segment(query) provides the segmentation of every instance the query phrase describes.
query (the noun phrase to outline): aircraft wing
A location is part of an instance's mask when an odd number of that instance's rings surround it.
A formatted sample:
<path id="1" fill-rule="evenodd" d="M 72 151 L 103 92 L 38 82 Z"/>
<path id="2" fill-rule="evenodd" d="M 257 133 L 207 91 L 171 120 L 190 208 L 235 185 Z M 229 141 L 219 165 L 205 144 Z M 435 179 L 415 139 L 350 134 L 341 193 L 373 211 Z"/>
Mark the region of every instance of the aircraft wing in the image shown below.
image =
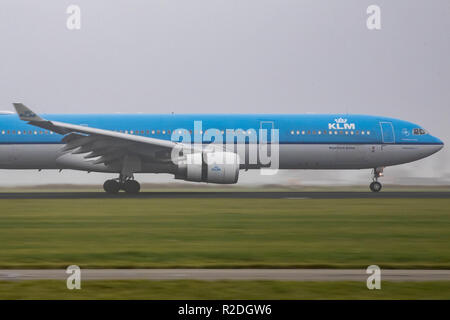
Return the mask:
<path id="1" fill-rule="evenodd" d="M 103 164 L 108 165 L 115 162 L 120 164 L 126 156 L 135 155 L 139 157 L 144 161 L 159 161 L 166 162 L 171 160 L 171 152 L 174 147 L 180 150 L 192 150 L 190 144 L 186 144 L 165 140 L 124 133 L 115 131 L 95 128 L 79 125 L 54 121 L 50 121 L 42 118 L 27 107 L 20 103 L 13 103 L 14 106 L 21 120 L 27 121 L 29 124 L 52 131 L 65 136 L 61 141 L 66 144 L 61 151 L 77 154 L 86 154 L 84 158 L 90 161 L 94 164 Z"/>

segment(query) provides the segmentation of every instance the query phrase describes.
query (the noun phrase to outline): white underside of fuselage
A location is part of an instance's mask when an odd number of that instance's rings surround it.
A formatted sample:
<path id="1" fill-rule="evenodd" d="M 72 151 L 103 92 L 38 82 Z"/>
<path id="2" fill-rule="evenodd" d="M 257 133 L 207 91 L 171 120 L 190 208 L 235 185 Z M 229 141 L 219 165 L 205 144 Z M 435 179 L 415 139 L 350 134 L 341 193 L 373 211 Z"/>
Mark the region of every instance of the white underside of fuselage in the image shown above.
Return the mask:
<path id="1" fill-rule="evenodd" d="M 347 144 L 284 144 L 279 145 L 278 160 L 272 158 L 273 168 L 284 169 L 360 169 L 391 166 L 415 161 L 426 157 L 440 150 L 443 146 L 437 145 L 387 144 L 359 144 L 355 145 Z M 83 154 L 62 153 L 63 144 L 5 144 L 0 146 L 0 169 L 69 169 L 100 172 L 120 172 L 120 168 L 108 167 L 103 164 L 94 165 L 91 161 L 85 160 Z M 173 173 L 173 163 L 143 162 L 141 173 Z M 245 163 L 241 154 L 241 168 L 254 169 L 261 168 L 259 164 Z M 246 155 L 247 162 L 250 157 Z"/>

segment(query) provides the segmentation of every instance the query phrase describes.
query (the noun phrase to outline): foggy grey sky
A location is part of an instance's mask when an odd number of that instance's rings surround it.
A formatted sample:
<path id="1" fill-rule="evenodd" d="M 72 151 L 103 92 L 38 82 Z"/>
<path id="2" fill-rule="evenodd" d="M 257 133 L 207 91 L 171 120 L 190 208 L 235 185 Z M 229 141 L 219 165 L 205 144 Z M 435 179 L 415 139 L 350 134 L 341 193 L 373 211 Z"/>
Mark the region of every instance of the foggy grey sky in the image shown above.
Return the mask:
<path id="1" fill-rule="evenodd" d="M 91 112 L 202 113 L 271 113 L 340 112 L 373 114 L 395 117 L 419 123 L 448 144 L 443 151 L 429 158 L 415 163 L 386 169 L 385 182 L 397 182 L 404 178 L 440 178 L 439 182 L 450 182 L 450 154 L 448 150 L 450 111 L 450 0 L 367 1 L 363 0 L 324 1 L 276 0 L 142 0 L 117 1 L 95 0 L 27 0 L 3 0 L 0 5 L 0 110 L 12 110 L 11 102 L 23 102 L 41 113 L 59 112 L 72 113 Z M 41 182 L 102 182 L 107 175 L 78 173 L 32 173 L 0 171 L 0 184 L 21 184 Z M 327 173 L 299 171 L 280 175 L 277 181 L 287 182 L 292 180 L 326 182 L 331 176 L 331 182 L 368 182 L 369 171 Z M 371 3 L 381 6 L 382 31 L 369 31 L 366 27 L 366 9 Z M 66 8 L 70 3 L 81 6 L 81 30 L 69 31 L 66 27 Z M 244 182 L 272 182 L 272 178 L 247 173 L 241 177 Z M 162 181 L 154 175 L 139 175 L 141 181 Z"/>

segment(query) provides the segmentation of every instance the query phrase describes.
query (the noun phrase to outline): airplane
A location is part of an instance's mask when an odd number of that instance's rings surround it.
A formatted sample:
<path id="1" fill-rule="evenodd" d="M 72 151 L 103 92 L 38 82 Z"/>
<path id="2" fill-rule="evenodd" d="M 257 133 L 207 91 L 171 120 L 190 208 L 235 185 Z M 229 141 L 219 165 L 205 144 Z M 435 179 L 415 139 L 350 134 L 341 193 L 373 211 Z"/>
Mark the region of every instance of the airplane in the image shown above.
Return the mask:
<path id="1" fill-rule="evenodd" d="M 13 103 L 16 112 L 0 111 L 0 169 L 68 169 L 119 174 L 118 178 L 106 180 L 103 186 L 106 193 L 115 194 L 122 190 L 131 194 L 138 194 L 141 185 L 134 178 L 134 173 L 172 173 L 176 179 L 208 183 L 231 184 L 237 183 L 240 170 L 258 169 L 273 172 L 286 169 L 373 169 L 370 191 L 379 192 L 383 186 L 378 180 L 382 175 L 385 167 L 408 163 L 430 156 L 443 148 L 444 143 L 417 124 L 402 120 L 387 117 L 352 114 L 48 114 L 40 116 L 21 103 Z"/>

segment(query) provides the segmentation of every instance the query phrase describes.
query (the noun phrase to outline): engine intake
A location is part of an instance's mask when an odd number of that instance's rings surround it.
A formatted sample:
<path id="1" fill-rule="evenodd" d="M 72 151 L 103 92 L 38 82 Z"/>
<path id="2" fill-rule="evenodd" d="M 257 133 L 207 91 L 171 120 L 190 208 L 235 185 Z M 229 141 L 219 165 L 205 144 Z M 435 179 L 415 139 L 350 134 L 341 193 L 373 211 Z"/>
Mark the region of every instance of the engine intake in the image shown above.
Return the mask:
<path id="1" fill-rule="evenodd" d="M 238 179 L 240 162 L 239 157 L 236 153 L 228 152 L 211 152 L 207 153 L 196 153 L 186 154 L 184 159 L 179 162 L 175 176 L 176 179 L 180 179 L 188 181 L 203 182 L 222 184 L 232 184 L 237 183 Z"/>

